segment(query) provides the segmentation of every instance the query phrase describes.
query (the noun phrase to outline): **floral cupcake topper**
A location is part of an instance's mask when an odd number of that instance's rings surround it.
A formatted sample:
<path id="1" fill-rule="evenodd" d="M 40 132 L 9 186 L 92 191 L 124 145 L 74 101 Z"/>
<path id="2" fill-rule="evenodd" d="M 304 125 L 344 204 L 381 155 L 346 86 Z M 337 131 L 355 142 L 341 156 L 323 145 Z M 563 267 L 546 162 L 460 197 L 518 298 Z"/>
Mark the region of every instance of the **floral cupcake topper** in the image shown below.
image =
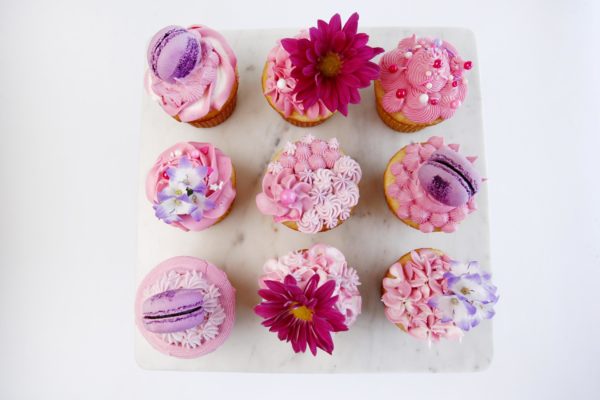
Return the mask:
<path id="1" fill-rule="evenodd" d="M 338 110 L 344 115 L 348 115 L 348 103 L 356 104 L 360 102 L 359 88 L 369 87 L 371 81 L 377 79 L 379 75 L 379 66 L 369 60 L 385 50 L 378 47 L 373 48 L 367 45 L 369 37 L 366 33 L 357 33 L 359 15 L 355 12 L 342 27 L 340 14 L 335 14 L 328 23 L 322 20 L 318 21 L 317 27 L 309 28 L 309 38 L 288 38 L 281 41 L 282 46 L 290 55 L 291 62 L 294 67 L 291 72 L 293 78 L 297 80 L 294 91 L 298 99 L 302 101 L 306 110 L 321 100 L 331 112 Z"/>

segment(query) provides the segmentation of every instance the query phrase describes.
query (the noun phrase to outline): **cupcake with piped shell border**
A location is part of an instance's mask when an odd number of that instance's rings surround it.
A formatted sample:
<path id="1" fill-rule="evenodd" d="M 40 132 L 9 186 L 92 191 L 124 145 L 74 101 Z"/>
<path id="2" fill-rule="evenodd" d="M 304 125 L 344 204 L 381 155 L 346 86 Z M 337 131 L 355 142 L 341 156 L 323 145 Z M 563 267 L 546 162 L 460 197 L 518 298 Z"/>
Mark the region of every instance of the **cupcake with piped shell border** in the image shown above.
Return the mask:
<path id="1" fill-rule="evenodd" d="M 147 55 L 149 68 L 146 74 L 146 86 L 149 93 L 168 115 L 181 122 L 185 122 L 197 127 L 206 128 L 217 126 L 226 120 L 234 111 L 236 104 L 238 84 L 237 61 L 234 52 L 221 34 L 205 26 L 194 25 L 186 29 L 179 26 L 168 26 L 156 33 L 149 44 Z"/>
<path id="2" fill-rule="evenodd" d="M 483 180 L 473 165 L 477 157 L 464 157 L 458 151 L 460 145 L 454 144 L 444 145 L 443 137 L 432 137 L 423 143 L 413 143 L 404 147 L 393 156 L 388 163 L 384 175 L 384 194 L 390 210 L 404 223 L 425 233 L 436 232 L 453 233 L 462 221 L 477 208 L 475 197 L 480 189 Z"/>
<path id="3" fill-rule="evenodd" d="M 226 341 L 232 330 L 235 319 L 235 290 L 224 272 L 207 261 L 192 257 L 179 256 L 164 261 L 157 266 L 143 279 L 138 288 L 135 301 L 135 322 L 141 334 L 155 349 L 164 354 L 180 358 L 196 358 L 214 351 Z"/>
<path id="4" fill-rule="evenodd" d="M 362 174 L 359 164 L 341 151 L 338 140 L 334 138 L 327 141 L 316 138 L 310 134 L 295 142 L 288 142 L 283 151 L 277 153 L 269 165 L 262 181 L 262 192 L 256 196 L 256 203 L 260 212 L 273 217 L 273 221 L 281 223 L 294 230 L 311 234 L 327 231 L 336 227 L 348 219 L 359 200 L 359 184 Z"/>

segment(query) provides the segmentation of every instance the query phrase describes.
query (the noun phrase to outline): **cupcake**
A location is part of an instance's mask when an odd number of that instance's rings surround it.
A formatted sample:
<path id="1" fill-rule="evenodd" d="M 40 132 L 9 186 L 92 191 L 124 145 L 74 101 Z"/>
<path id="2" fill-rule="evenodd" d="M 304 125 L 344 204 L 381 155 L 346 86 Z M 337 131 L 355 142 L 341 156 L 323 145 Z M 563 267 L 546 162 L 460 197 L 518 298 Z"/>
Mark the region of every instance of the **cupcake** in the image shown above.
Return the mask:
<path id="1" fill-rule="evenodd" d="M 491 275 L 483 270 L 477 261 L 460 262 L 452 260 L 440 250 L 432 249 L 416 249 L 403 256 L 389 268 L 382 282 L 383 293 L 382 300 L 385 306 L 385 314 L 388 320 L 405 332 L 416 338 L 435 341 L 445 338 L 450 339 L 461 339 L 465 333 L 479 325 L 482 320 L 494 317 L 494 306 L 498 300 L 496 287 L 490 282 Z"/>
<path id="2" fill-rule="evenodd" d="M 376 105 L 379 116 L 390 128 L 400 132 L 414 132 L 439 123 L 446 119 L 451 118 L 464 101 L 467 94 L 467 79 L 462 75 L 473 66 L 471 61 L 463 61 L 454 47 L 447 42 L 439 39 L 422 38 L 418 39 L 414 35 L 401 41 L 396 48 L 384 54 L 379 63 L 381 70 L 380 79 L 375 82 Z"/>
<path id="3" fill-rule="evenodd" d="M 367 45 L 368 35 L 357 32 L 359 15 L 355 12 L 342 27 L 340 15 L 336 13 L 328 23 L 319 19 L 317 27 L 312 27 L 309 32 L 303 31 L 295 37 L 281 40 L 270 52 L 263 71 L 262 80 L 263 92 L 270 105 L 287 121 L 297 126 L 308 127 L 320 124 L 332 116 L 337 110 L 346 116 L 348 112 L 348 103 L 357 104 L 361 99 L 358 89 L 369 86 L 371 81 L 377 78 L 379 71 L 378 65 L 370 61 L 375 56 L 384 50 L 380 48 L 373 48 Z"/>
<path id="4" fill-rule="evenodd" d="M 384 175 L 384 190 L 386 200 L 391 211 L 406 224 L 425 233 L 442 231 L 448 233 L 454 232 L 457 228 L 458 224 L 477 208 L 474 196 L 480 189 L 482 178 L 472 165 L 477 157 L 465 157 L 458 153 L 459 145 L 455 144 L 445 145 L 442 137 L 432 137 L 423 143 L 413 143 L 403 148 L 394 155 L 387 165 Z"/>
<path id="5" fill-rule="evenodd" d="M 153 205 L 156 217 L 166 223 L 186 231 L 198 231 L 206 229 L 223 220 L 229 212 L 236 196 L 235 181 L 235 171 L 230 158 L 210 143 L 183 142 L 170 147 L 161 154 L 148 174 L 146 181 L 146 194 L 148 199 Z"/>
<path id="6" fill-rule="evenodd" d="M 277 333 L 279 339 L 291 343 L 294 353 L 305 352 L 308 347 L 314 356 L 317 352 L 317 347 L 331 355 L 334 348 L 333 340 L 331 334 L 336 332 L 347 331 L 361 312 L 361 297 L 358 290 L 359 280 L 356 270 L 348 266 L 344 256 L 338 249 L 322 244 L 316 244 L 307 250 L 294 251 L 277 259 L 269 259 L 264 266 L 264 274 L 259 279 L 260 289 L 258 293 L 262 300 L 254 309 L 257 315 L 264 319 L 262 325 Z"/>
<path id="7" fill-rule="evenodd" d="M 317 139 L 309 134 L 299 141 L 287 143 L 283 151 L 277 154 L 269 164 L 262 182 L 262 192 L 256 196 L 257 207 L 263 214 L 272 216 L 275 222 L 279 222 L 292 229 L 305 233 L 315 233 L 329 230 L 334 228 L 350 217 L 353 208 L 357 205 L 359 198 L 358 184 L 362 175 L 360 165 L 353 159 L 341 152 L 337 139 L 333 138 L 328 141 Z"/>
<path id="8" fill-rule="evenodd" d="M 235 290 L 229 281 L 226 274 L 218 268 L 204 260 L 192 257 L 183 257 L 179 256 L 163 261 L 146 276 L 138 288 L 135 301 L 135 321 L 140 332 L 155 349 L 167 355 L 182 358 L 195 358 L 212 352 L 224 343 L 230 334 L 235 318 Z"/>
<path id="9" fill-rule="evenodd" d="M 164 111 L 178 121 L 204 128 L 213 127 L 225 121 L 232 113 L 235 107 L 238 84 L 237 61 L 232 49 L 222 35 L 207 27 L 195 25 L 187 29 L 177 26 L 169 26 L 156 33 L 149 44 L 147 55 L 149 68 L 146 74 L 146 85 L 149 93 L 160 104 Z"/>

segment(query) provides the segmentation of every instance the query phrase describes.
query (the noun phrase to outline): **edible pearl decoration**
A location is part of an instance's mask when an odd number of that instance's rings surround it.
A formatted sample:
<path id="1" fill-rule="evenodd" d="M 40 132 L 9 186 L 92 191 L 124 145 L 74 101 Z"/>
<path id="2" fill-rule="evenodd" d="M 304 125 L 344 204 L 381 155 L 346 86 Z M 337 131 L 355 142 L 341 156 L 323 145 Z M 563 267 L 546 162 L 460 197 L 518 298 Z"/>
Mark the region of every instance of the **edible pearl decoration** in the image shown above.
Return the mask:
<path id="1" fill-rule="evenodd" d="M 396 97 L 399 98 L 404 98 L 406 95 L 406 90 L 404 89 L 398 89 L 396 92 Z"/>
<path id="2" fill-rule="evenodd" d="M 426 70 L 425 75 L 429 77 L 430 75 L 431 77 L 432 73 L 431 71 L 427 71 Z"/>
<path id="3" fill-rule="evenodd" d="M 163 178 L 168 180 L 169 178 L 167 171 L 163 171 L 161 175 L 162 175 Z"/>
<path id="4" fill-rule="evenodd" d="M 398 71 L 398 66 L 395 64 L 393 64 L 388 67 L 388 71 L 391 73 L 394 73 Z"/>
<path id="5" fill-rule="evenodd" d="M 470 61 L 468 61 L 464 63 L 464 69 L 469 70 L 472 68 L 472 62 Z"/>
<path id="6" fill-rule="evenodd" d="M 279 78 L 276 83 L 277 88 L 281 90 L 285 89 L 286 85 L 286 83 L 285 79 L 281 78 Z"/>
<path id="7" fill-rule="evenodd" d="M 427 89 L 431 89 L 432 87 L 432 82 L 431 84 L 430 82 L 425 85 L 425 86 Z"/>
<path id="8" fill-rule="evenodd" d="M 429 101 L 431 105 L 436 105 L 438 104 L 438 100 L 436 99 L 432 99 Z"/>
<path id="9" fill-rule="evenodd" d="M 428 95 L 424 93 L 419 96 L 419 99 L 420 103 L 425 104 L 428 102 L 429 98 L 429 96 Z"/>
<path id="10" fill-rule="evenodd" d="M 280 200 L 283 204 L 287 205 L 291 204 L 295 201 L 297 196 L 296 193 L 289 189 L 285 189 L 281 194 L 280 196 Z"/>
<path id="11" fill-rule="evenodd" d="M 409 51 L 408 51 L 404 53 L 404 57 L 407 58 L 407 59 L 412 57 L 413 53 Z"/>

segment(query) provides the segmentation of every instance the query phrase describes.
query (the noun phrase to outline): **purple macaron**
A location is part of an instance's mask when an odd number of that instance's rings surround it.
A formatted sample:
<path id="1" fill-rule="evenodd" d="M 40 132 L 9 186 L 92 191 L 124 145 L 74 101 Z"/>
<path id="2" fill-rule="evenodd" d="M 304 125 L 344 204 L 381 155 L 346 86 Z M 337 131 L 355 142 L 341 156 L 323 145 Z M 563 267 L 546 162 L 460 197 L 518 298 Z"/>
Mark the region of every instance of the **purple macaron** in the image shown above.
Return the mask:
<path id="1" fill-rule="evenodd" d="M 150 70 L 159 78 L 168 82 L 175 82 L 175 79 L 180 79 L 185 77 L 191 73 L 201 58 L 201 44 L 198 35 L 180 26 L 168 26 L 155 34 L 150 43 L 147 54 Z"/>
<path id="2" fill-rule="evenodd" d="M 203 306 L 203 295 L 201 291 L 193 289 L 178 289 L 176 290 L 170 290 L 153 295 L 144 301 L 142 306 L 143 318 L 143 324 L 146 330 L 155 333 L 169 333 L 183 331 L 203 323 L 205 312 Z"/>
<path id="3" fill-rule="evenodd" d="M 428 194 L 436 200 L 445 205 L 456 207 L 466 204 L 478 191 L 482 180 L 480 175 L 474 168 L 469 160 L 447 146 L 444 146 L 432 154 L 425 164 L 422 165 L 418 172 L 418 177 L 421 185 Z"/>

